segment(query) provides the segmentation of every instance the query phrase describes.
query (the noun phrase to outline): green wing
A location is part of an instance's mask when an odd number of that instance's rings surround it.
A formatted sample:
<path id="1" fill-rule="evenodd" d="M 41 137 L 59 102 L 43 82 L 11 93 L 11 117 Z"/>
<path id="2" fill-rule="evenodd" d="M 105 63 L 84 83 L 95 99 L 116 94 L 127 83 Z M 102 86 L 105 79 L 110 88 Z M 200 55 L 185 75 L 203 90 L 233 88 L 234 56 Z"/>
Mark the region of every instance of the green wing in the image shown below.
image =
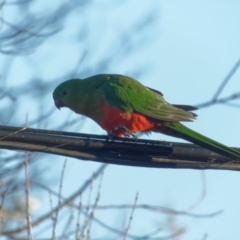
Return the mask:
<path id="1" fill-rule="evenodd" d="M 184 121 L 192 121 L 196 115 L 187 111 L 196 109 L 190 106 L 180 105 L 176 107 L 166 102 L 163 97 L 161 93 L 155 90 L 146 87 L 137 81 L 131 78 L 119 75 L 105 75 L 108 81 L 104 81 L 104 83 L 99 86 L 99 89 L 106 99 L 111 106 L 122 108 L 121 109 L 126 112 L 138 112 L 154 119 L 165 121 L 173 122 Z"/>

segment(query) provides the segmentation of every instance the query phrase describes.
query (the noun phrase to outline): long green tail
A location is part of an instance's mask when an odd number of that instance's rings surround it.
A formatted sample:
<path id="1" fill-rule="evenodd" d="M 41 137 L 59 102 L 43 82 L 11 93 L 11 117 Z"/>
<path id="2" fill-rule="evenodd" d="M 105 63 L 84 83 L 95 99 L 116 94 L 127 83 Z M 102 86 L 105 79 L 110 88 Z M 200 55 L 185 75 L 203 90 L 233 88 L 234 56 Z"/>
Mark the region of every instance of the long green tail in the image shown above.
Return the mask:
<path id="1" fill-rule="evenodd" d="M 166 133 L 163 129 L 159 130 L 165 134 L 171 135 L 175 137 L 179 137 L 205 148 L 227 157 L 240 160 L 240 152 L 234 149 L 230 148 L 225 145 L 218 142 L 202 135 L 188 128 L 180 123 L 176 123 L 164 122 L 164 126 L 168 129 Z"/>

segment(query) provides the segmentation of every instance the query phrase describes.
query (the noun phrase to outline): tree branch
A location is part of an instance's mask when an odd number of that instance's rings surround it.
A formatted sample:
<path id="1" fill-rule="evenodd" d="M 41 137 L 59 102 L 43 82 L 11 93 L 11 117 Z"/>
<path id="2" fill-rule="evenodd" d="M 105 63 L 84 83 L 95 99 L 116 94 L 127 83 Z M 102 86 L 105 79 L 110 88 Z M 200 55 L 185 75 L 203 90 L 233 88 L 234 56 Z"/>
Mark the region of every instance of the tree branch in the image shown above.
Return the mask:
<path id="1" fill-rule="evenodd" d="M 156 168 L 173 168 L 196 169 L 215 169 L 240 170 L 240 163 L 235 160 L 229 159 L 223 156 L 193 144 L 156 141 L 148 140 L 125 138 L 115 138 L 114 141 L 109 141 L 106 136 L 93 135 L 67 132 L 14 127 L 0 126 L 0 148 L 14 150 L 34 151 L 59 155 L 67 157 L 71 157 L 83 160 L 89 160 L 98 162 L 130 166 L 134 166 Z"/>

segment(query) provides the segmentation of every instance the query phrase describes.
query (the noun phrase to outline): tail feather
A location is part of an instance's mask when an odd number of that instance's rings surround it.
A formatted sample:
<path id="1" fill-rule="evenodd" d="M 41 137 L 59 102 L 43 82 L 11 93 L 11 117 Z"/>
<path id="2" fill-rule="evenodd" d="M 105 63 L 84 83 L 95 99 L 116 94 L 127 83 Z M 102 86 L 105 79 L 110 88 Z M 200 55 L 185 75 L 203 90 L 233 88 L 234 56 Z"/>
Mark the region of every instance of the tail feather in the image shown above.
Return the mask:
<path id="1" fill-rule="evenodd" d="M 198 133 L 188 128 L 180 123 L 175 123 L 165 122 L 164 125 L 166 128 L 166 130 L 160 128 L 159 131 L 164 133 L 175 137 L 179 137 L 198 145 L 205 148 L 210 150 L 227 157 L 240 160 L 240 152 L 227 146 Z"/>

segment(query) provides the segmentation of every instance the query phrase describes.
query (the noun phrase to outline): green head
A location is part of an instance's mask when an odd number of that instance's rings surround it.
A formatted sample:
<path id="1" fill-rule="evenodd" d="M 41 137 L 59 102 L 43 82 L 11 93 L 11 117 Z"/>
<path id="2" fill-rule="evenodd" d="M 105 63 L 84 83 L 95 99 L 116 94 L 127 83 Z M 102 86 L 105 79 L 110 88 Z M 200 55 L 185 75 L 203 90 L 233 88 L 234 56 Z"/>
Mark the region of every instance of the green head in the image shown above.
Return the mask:
<path id="1" fill-rule="evenodd" d="M 57 86 L 53 93 L 53 97 L 55 105 L 59 110 L 62 107 L 70 107 L 74 103 L 76 95 L 78 95 L 79 90 L 79 85 L 81 85 L 81 80 L 79 79 L 73 79 L 66 81 Z"/>

